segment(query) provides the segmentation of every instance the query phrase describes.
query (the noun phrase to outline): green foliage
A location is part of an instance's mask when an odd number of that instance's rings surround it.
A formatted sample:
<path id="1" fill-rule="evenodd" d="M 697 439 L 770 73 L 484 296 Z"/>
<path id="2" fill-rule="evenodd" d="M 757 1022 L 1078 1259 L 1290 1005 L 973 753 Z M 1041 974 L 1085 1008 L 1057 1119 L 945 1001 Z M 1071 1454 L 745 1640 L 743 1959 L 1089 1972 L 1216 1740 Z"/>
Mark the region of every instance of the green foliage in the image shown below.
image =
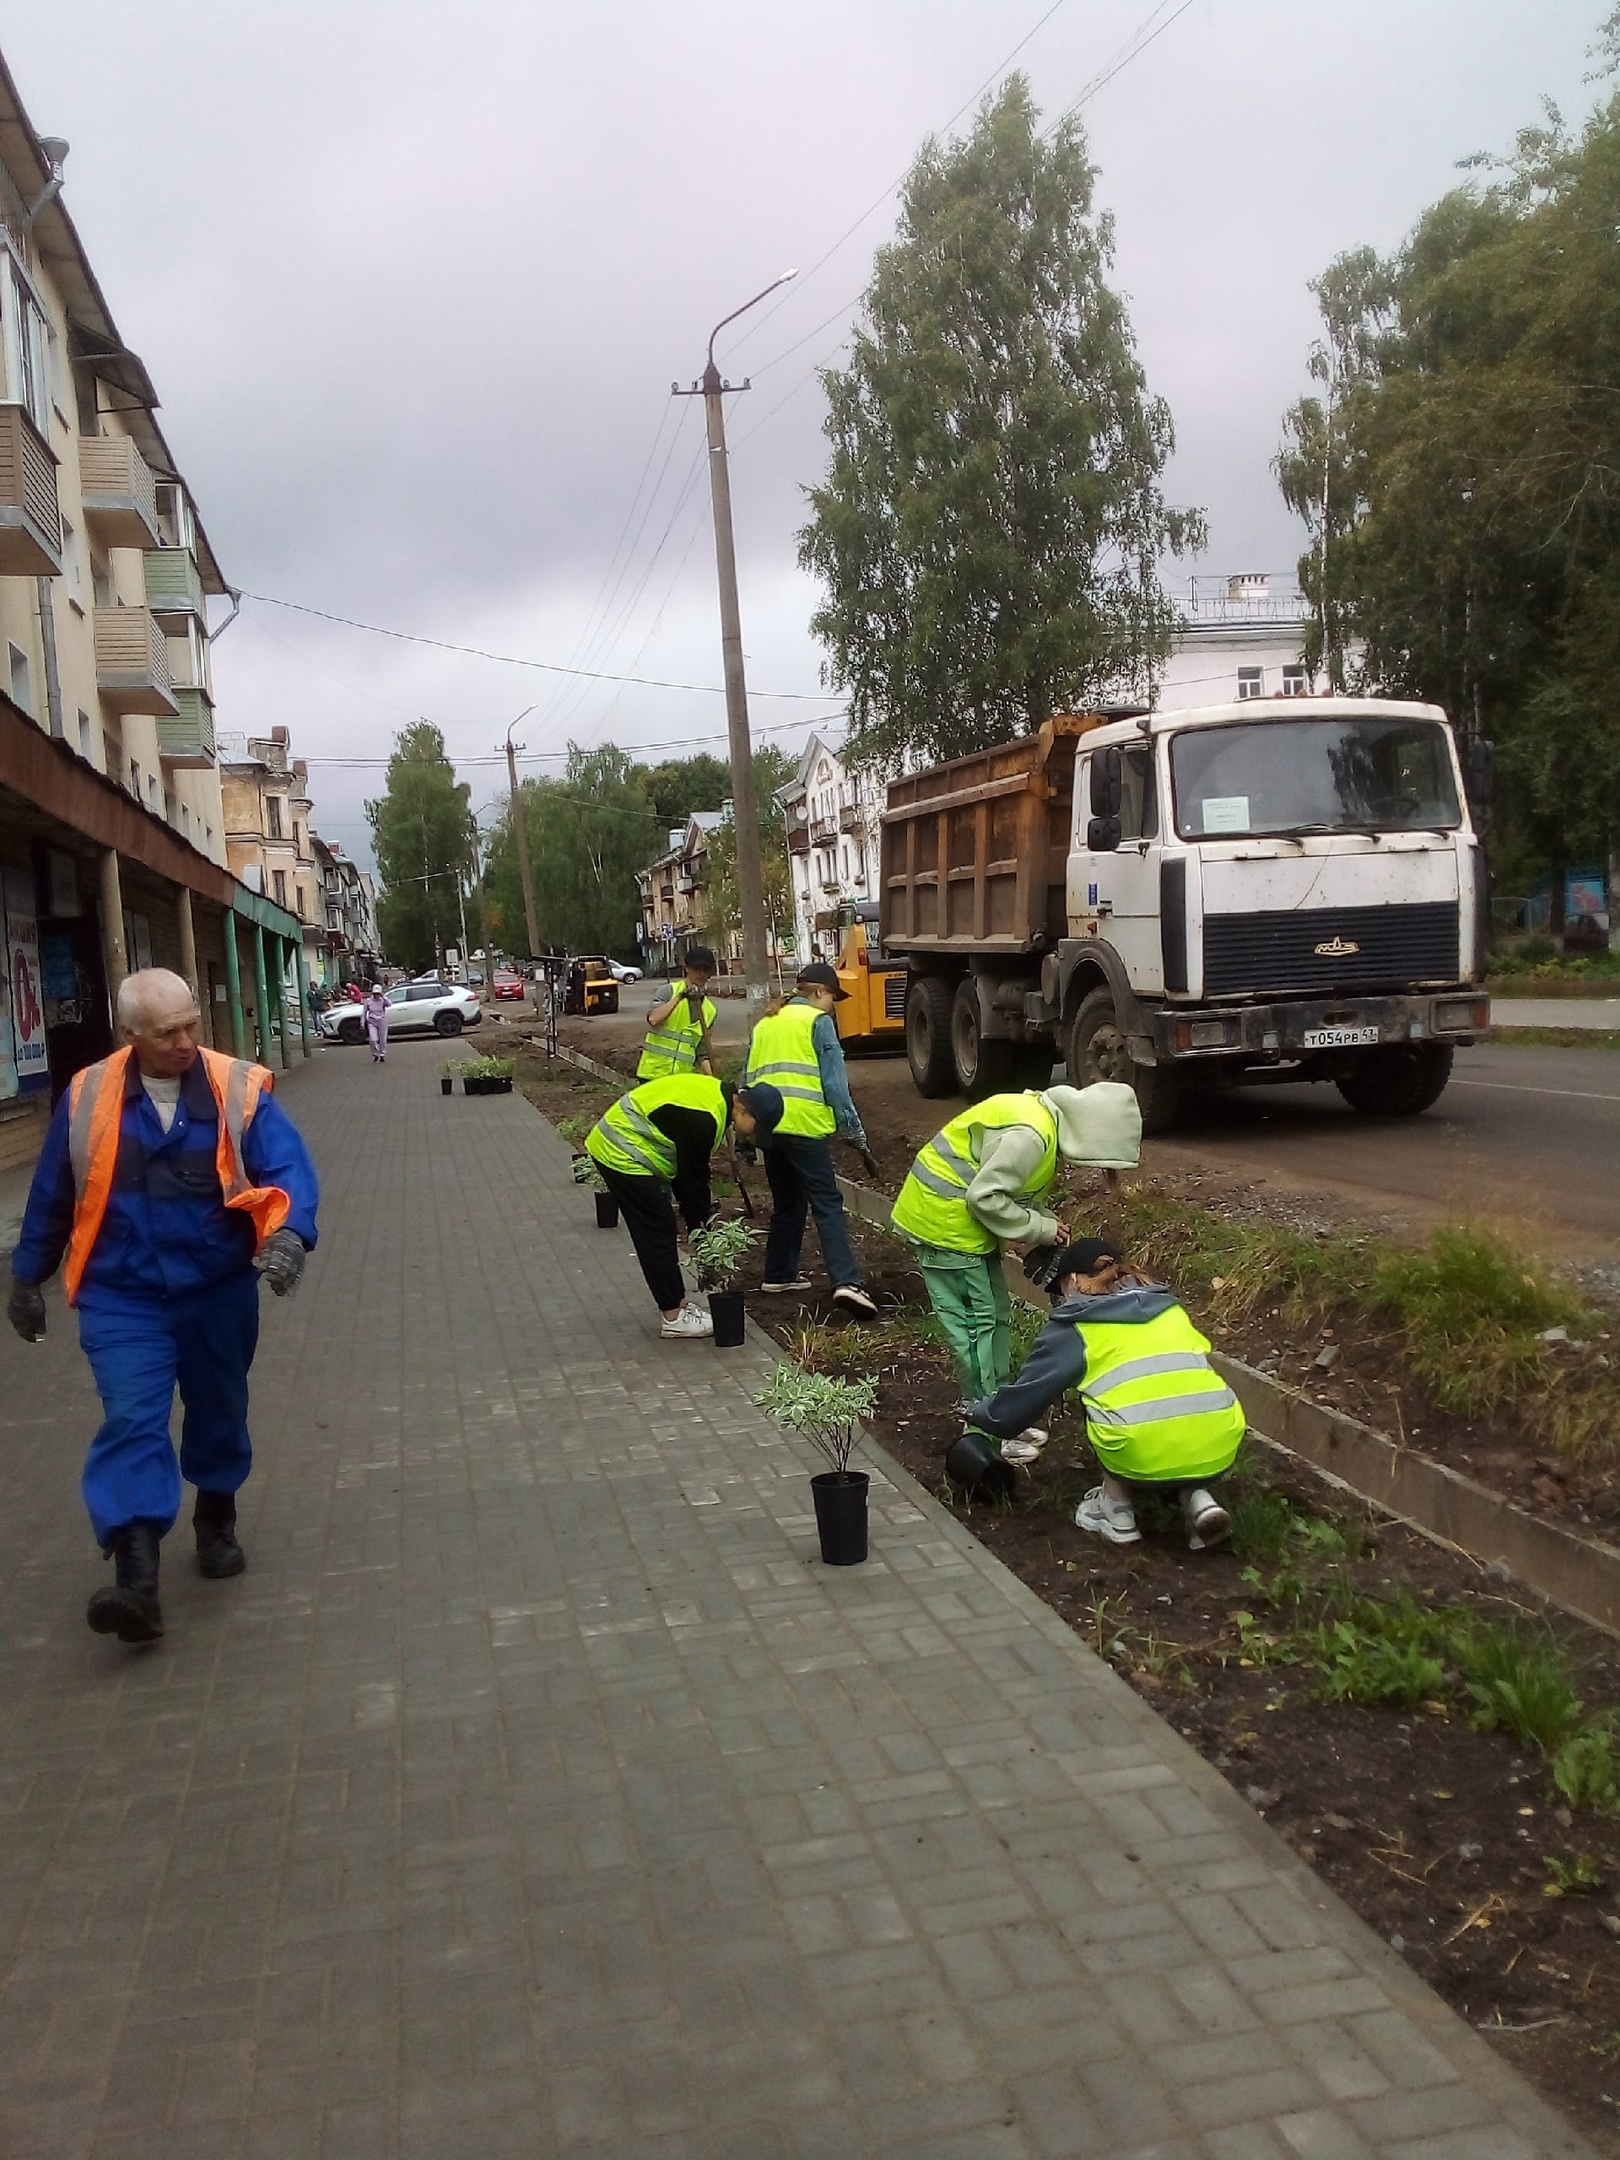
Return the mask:
<path id="1" fill-rule="evenodd" d="M 1563 1744 L 1553 1761 L 1554 1783 L 1572 1806 L 1612 1816 L 1620 1815 L 1620 1764 L 1612 1731 L 1601 1727 L 1586 1730 Z"/>
<path id="2" fill-rule="evenodd" d="M 440 730 L 424 720 L 399 732 L 386 771 L 384 795 L 364 805 L 372 833 L 380 888 L 377 909 L 381 939 L 390 961 L 414 973 L 439 963 L 446 944 L 460 941 L 459 890 L 470 861 L 469 786 L 457 782 Z"/>
<path id="3" fill-rule="evenodd" d="M 647 770 L 611 743 L 590 751 L 570 742 L 563 778 L 523 780 L 519 791 L 531 864 L 541 945 L 570 953 L 614 953 L 635 947 L 638 922 L 636 874 L 657 851 L 661 827 L 647 793 Z M 528 944 L 520 872 L 509 809 L 490 836 L 485 878 L 492 936 L 511 949 Z"/>
<path id="4" fill-rule="evenodd" d="M 1543 1892 L 1549 1896 L 1591 1895 L 1601 1893 L 1608 1885 L 1595 1855 L 1583 1853 L 1566 1860 L 1557 1856 L 1542 1856 L 1549 1878 Z"/>
<path id="5" fill-rule="evenodd" d="M 663 832 L 684 824 L 695 811 L 718 812 L 733 792 L 730 763 L 705 752 L 684 758 L 665 760 L 644 770 L 644 789 Z M 756 771 L 760 758 L 756 751 Z"/>
<path id="6" fill-rule="evenodd" d="M 1620 461 L 1616 461 L 1614 385 L 1620 378 L 1620 289 L 1613 238 L 1620 219 L 1620 98 L 1610 98 L 1576 140 L 1549 109 L 1548 125 L 1521 132 L 1514 158 L 1434 204 L 1400 252 L 1385 260 L 1364 248 L 1339 258 L 1316 284 L 1326 334 L 1310 363 L 1319 388 L 1289 412 L 1277 468 L 1284 495 L 1312 532 L 1299 575 L 1317 610 L 1306 658 L 1325 661 L 1334 683 L 1440 700 L 1464 726 L 1496 739 L 1503 867 L 1520 889 L 1542 870 L 1605 854 L 1620 822 L 1620 736 L 1612 722 L 1620 673 Z"/>
<path id="7" fill-rule="evenodd" d="M 595 1193 L 606 1193 L 608 1189 L 601 1167 L 593 1156 L 582 1151 L 575 1154 L 571 1163 L 571 1174 L 575 1184 Z"/>
<path id="8" fill-rule="evenodd" d="M 1505 1729 L 1522 1745 L 1552 1757 L 1581 1729 L 1585 1710 L 1563 1655 L 1551 1635 L 1515 1626 L 1480 1626 L 1457 1634 L 1454 1655 L 1472 1705 L 1471 1722 L 1481 1731 Z"/>
<path id="9" fill-rule="evenodd" d="M 1539 1338 L 1545 1329 L 1562 1324 L 1578 1330 L 1585 1310 L 1580 1301 L 1554 1284 L 1541 1267 L 1527 1264 L 1519 1246 L 1489 1232 L 1473 1228 L 1440 1228 L 1423 1248 L 1392 1247 L 1378 1259 L 1371 1286 L 1372 1303 L 1398 1316 L 1404 1326 L 1406 1353 L 1414 1371 L 1440 1407 L 1471 1417 L 1523 1392 L 1546 1373 L 1547 1347 Z"/>
<path id="10" fill-rule="evenodd" d="M 1410 1708 L 1435 1698 L 1445 1683 L 1445 1668 L 1441 1661 L 1415 1643 L 1368 1632 L 1348 1620 L 1330 1623 L 1322 1632 L 1317 1653 L 1325 1697 L 1366 1704 L 1391 1703 Z"/>
<path id="11" fill-rule="evenodd" d="M 826 591 L 811 625 L 828 649 L 827 679 L 850 694 L 853 728 L 846 755 L 880 768 L 941 760 L 1037 728 L 1052 714 L 1144 673 L 1167 650 L 1173 620 L 1156 572 L 1161 556 L 1202 542 L 1201 518 L 1166 507 L 1159 482 L 1174 439 L 1168 407 L 1148 395 L 1123 302 L 1107 283 L 1114 243 L 1111 220 L 1093 208 L 1094 171 L 1079 122 L 1066 118 L 1044 139 L 1025 78 L 1014 74 L 982 107 L 965 140 L 925 143 L 903 187 L 897 239 L 880 251 L 845 369 L 823 371 L 831 461 L 800 539 L 800 557 Z"/>
<path id="12" fill-rule="evenodd" d="M 463 1076 L 478 1078 L 512 1078 L 516 1071 L 516 1058 L 493 1055 L 484 1055 L 464 1061 L 460 1068 Z"/>
<path id="13" fill-rule="evenodd" d="M 792 777 L 796 762 L 776 744 L 766 743 L 755 747 L 754 764 L 764 898 L 768 929 L 774 935 L 791 930 L 794 919 L 785 826 L 773 797 Z M 737 881 L 735 827 L 729 817 L 709 837 L 707 852 L 708 881 L 704 894 L 703 934 L 719 953 L 733 935 L 741 938 L 741 912 Z"/>
<path id="14" fill-rule="evenodd" d="M 1242 1489 L 1231 1495 L 1228 1510 L 1232 1525 L 1230 1543 L 1234 1556 L 1247 1562 L 1274 1565 L 1281 1561 L 1293 1538 L 1298 1523 L 1295 1513 L 1285 1496 L 1271 1489 Z"/>
<path id="15" fill-rule="evenodd" d="M 746 1261 L 760 1235 L 745 1220 L 716 1217 L 689 1233 L 688 1243 L 694 1262 L 700 1289 L 710 1291 L 728 1288 Z"/>
<path id="16" fill-rule="evenodd" d="M 873 1415 L 877 1382 L 873 1379 L 835 1378 L 786 1361 L 775 1366 L 769 1385 L 754 1400 L 786 1429 L 802 1432 L 840 1477 L 845 1477 L 861 1424 Z"/>

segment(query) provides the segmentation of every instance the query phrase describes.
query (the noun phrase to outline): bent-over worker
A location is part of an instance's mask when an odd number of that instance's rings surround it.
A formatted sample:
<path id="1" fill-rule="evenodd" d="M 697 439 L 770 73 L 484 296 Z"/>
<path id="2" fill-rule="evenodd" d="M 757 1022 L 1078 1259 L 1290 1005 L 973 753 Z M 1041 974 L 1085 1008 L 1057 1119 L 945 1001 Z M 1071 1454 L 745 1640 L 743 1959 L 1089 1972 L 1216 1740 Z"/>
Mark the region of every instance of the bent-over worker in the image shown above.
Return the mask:
<path id="1" fill-rule="evenodd" d="M 1044 1269 L 1055 1305 L 1017 1379 L 968 1409 L 970 1425 L 1003 1443 L 1045 1414 L 1069 1388 L 1079 1388 L 1087 1419 L 1088 1438 L 1102 1468 L 1102 1482 L 1083 1497 L 1073 1518 L 1080 1528 L 1121 1546 L 1140 1541 L 1131 1490 L 1133 1486 L 1176 1494 L 1193 1551 L 1218 1543 L 1230 1534 L 1230 1518 L 1209 1486 L 1233 1463 L 1244 1435 L 1246 1418 L 1235 1396 L 1207 1361 L 1210 1346 L 1169 1290 L 1149 1283 L 1127 1267 L 1117 1246 L 1102 1238 L 1074 1242 Z"/>
<path id="2" fill-rule="evenodd" d="M 717 1017 L 716 1007 L 704 994 L 717 966 L 712 950 L 703 946 L 692 946 L 686 956 L 684 975 L 668 983 L 665 994 L 654 1002 L 648 1013 L 648 1028 L 637 1069 L 637 1078 L 643 1081 L 694 1070 L 707 1074 L 712 1072 L 708 1041 Z"/>
<path id="3" fill-rule="evenodd" d="M 64 1282 L 105 1413 L 85 1461 L 82 1489 L 96 1539 L 115 1564 L 115 1583 L 92 1594 L 86 1615 L 91 1628 L 134 1644 L 162 1637 L 158 1546 L 177 1518 L 183 1477 L 198 1488 L 193 1518 L 199 1571 L 212 1579 L 240 1573 L 246 1561 L 236 1535 L 236 1495 L 249 1474 L 248 1375 L 257 1342 L 259 1273 L 279 1296 L 295 1287 L 316 1237 L 317 1180 L 305 1143 L 272 1096 L 273 1075 L 260 1066 L 199 1047 L 200 1014 L 189 984 L 168 970 L 148 969 L 126 977 L 115 1006 L 126 1046 L 76 1075 L 56 1108 L 28 1198 L 6 1311 L 15 1330 L 31 1343 L 46 1331 L 42 1285 L 65 1259 Z M 177 1385 L 185 1412 L 178 1465 L 168 1429 Z"/>
<path id="4" fill-rule="evenodd" d="M 1001 1247 L 1009 1244 L 1068 1245 L 1069 1227 L 1039 1205 L 1055 1180 L 1059 1160 L 1114 1171 L 1137 1166 L 1140 1151 L 1141 1117 L 1134 1090 L 1120 1082 L 1098 1082 L 1080 1090 L 1066 1085 L 991 1096 L 959 1113 L 919 1151 L 892 1210 L 893 1225 L 913 1241 L 927 1294 L 949 1345 L 964 1402 L 988 1397 L 1010 1377 L 1010 1298 L 1003 1271 Z M 1031 1462 L 1048 1436 L 1044 1428 L 1033 1424 L 1001 1447 L 1006 1460 Z"/>
<path id="5" fill-rule="evenodd" d="M 622 1212 L 643 1276 L 660 1312 L 662 1337 L 673 1339 L 709 1337 L 714 1332 L 711 1316 L 687 1299 L 680 1266 L 673 1199 L 690 1231 L 707 1222 L 712 1211 L 709 1163 L 730 1125 L 744 1142 L 765 1139 L 782 1116 L 782 1099 L 776 1088 L 763 1084 L 735 1088 L 704 1074 L 684 1074 L 639 1084 L 611 1106 L 586 1136 L 585 1147 Z"/>
<path id="6" fill-rule="evenodd" d="M 785 1106 L 781 1121 L 762 1153 L 774 1208 L 767 1234 L 762 1292 L 797 1293 L 811 1286 L 799 1270 L 807 1215 L 813 1213 L 836 1304 L 866 1316 L 876 1315 L 876 1304 L 861 1286 L 860 1270 L 849 1239 L 829 1141 L 835 1130 L 864 1154 L 867 1138 L 850 1094 L 843 1054 L 832 1015 L 835 1005 L 847 998 L 831 965 L 814 961 L 799 968 L 793 999 L 755 1024 L 744 1068 L 745 1081 L 768 1081 L 781 1090 Z"/>

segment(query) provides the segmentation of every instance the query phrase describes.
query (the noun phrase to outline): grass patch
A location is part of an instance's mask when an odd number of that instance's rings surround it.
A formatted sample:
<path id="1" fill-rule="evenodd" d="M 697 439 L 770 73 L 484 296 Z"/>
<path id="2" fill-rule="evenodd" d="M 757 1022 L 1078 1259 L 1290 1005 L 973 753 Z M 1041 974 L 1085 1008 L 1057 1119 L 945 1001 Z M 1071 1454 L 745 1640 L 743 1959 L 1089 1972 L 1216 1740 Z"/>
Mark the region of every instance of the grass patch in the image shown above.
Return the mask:
<path id="1" fill-rule="evenodd" d="M 1479 1226 L 1441 1227 L 1415 1248 L 1368 1235 L 1304 1236 L 1275 1224 L 1231 1220 L 1142 1188 L 1121 1197 L 1110 1227 L 1152 1274 L 1173 1285 L 1205 1322 L 1236 1327 L 1272 1311 L 1291 1327 L 1310 1326 L 1331 1312 L 1349 1312 L 1393 1329 L 1407 1368 L 1438 1408 L 1471 1419 L 1509 1408 L 1533 1423 L 1539 1440 L 1574 1462 L 1613 1461 L 1620 1452 L 1620 1368 L 1604 1369 L 1542 1339 L 1547 1329 L 1562 1328 L 1578 1343 L 1604 1335 L 1606 1318 L 1503 1237 Z"/>

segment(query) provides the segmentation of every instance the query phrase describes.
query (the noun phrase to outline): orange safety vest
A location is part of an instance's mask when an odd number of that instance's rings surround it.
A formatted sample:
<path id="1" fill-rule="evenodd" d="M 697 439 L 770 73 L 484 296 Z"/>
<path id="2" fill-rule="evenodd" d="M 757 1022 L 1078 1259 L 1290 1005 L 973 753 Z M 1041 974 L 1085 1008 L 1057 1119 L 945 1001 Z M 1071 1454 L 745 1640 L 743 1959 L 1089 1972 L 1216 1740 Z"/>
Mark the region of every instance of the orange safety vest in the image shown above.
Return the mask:
<path id="1" fill-rule="evenodd" d="M 114 1179 L 131 1048 L 124 1049 L 74 1075 L 69 1091 L 69 1150 L 75 1186 L 75 1213 L 63 1276 L 69 1305 L 75 1304 L 80 1281 L 105 1215 Z M 261 1094 L 273 1090 L 274 1076 L 266 1068 L 201 1047 L 198 1052 L 218 1109 L 217 1168 L 225 1207 L 248 1213 L 254 1225 L 256 1252 L 287 1219 L 291 1205 L 288 1193 L 277 1187 L 258 1188 L 249 1182 L 242 1151 L 242 1138 L 255 1115 Z"/>

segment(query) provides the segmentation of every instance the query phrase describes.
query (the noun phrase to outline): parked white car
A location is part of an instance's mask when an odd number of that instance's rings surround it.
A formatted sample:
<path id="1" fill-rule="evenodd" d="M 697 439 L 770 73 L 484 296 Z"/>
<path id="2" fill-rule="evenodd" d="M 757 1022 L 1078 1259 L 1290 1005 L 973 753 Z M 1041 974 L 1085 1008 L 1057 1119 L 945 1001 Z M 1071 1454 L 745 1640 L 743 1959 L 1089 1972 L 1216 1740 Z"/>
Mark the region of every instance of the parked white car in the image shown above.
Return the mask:
<path id="1" fill-rule="evenodd" d="M 621 983 L 636 982 L 642 980 L 642 970 L 634 965 L 626 964 L 609 957 L 606 962 L 616 980 Z"/>
<path id="2" fill-rule="evenodd" d="M 431 979 L 398 984 L 386 992 L 390 1039 L 413 1034 L 434 1034 L 448 1039 L 482 1023 L 483 1011 L 475 991 Z M 321 1013 L 320 1030 L 324 1037 L 350 1046 L 365 1041 L 364 1007 L 357 1003 L 340 1003 Z"/>

